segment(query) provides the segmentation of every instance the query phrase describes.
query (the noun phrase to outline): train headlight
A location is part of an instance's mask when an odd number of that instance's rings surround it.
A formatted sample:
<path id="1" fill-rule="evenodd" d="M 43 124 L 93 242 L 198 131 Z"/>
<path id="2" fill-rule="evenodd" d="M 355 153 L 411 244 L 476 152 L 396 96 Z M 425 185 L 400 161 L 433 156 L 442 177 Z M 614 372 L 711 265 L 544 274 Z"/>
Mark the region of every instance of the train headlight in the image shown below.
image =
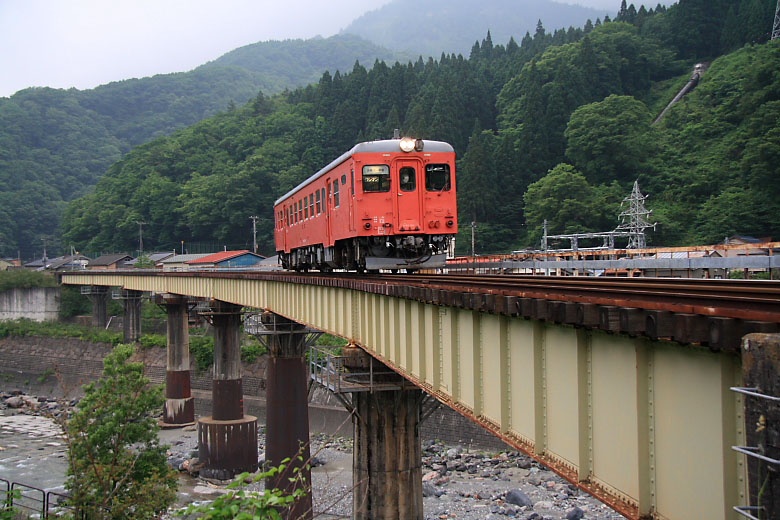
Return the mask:
<path id="1" fill-rule="evenodd" d="M 410 152 L 414 150 L 416 141 L 415 139 L 409 137 L 405 137 L 400 140 L 400 149 L 404 152 Z"/>

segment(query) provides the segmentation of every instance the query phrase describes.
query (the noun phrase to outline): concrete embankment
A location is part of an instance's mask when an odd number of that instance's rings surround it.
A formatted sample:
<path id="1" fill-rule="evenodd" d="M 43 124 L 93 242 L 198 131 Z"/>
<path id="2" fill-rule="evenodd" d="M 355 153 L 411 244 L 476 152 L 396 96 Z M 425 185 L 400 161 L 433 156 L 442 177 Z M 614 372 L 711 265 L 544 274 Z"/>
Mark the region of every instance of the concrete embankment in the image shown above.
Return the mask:
<path id="1" fill-rule="evenodd" d="M 54 321 L 58 319 L 60 300 L 60 287 L 36 287 L 34 288 L 18 288 L 0 292 L 0 321 L 26 318 L 35 321 Z"/>

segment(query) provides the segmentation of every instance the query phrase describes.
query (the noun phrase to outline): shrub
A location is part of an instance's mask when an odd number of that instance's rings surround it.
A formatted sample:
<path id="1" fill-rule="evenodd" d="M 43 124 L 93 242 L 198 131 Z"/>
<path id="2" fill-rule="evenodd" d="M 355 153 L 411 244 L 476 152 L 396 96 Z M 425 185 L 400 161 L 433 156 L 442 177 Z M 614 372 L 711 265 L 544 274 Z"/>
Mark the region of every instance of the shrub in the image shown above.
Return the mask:
<path id="1" fill-rule="evenodd" d="M 25 270 L 13 270 L 9 271 L 0 271 L 0 292 L 18 288 L 49 287 L 56 287 L 57 283 L 52 274 L 49 273 Z"/>
<path id="2" fill-rule="evenodd" d="M 167 337 L 163 335 L 157 334 L 145 334 L 139 337 L 138 341 L 142 349 L 149 349 L 154 347 L 163 348 L 167 348 Z"/>
<path id="3" fill-rule="evenodd" d="M 143 376 L 143 364 L 127 362 L 135 349 L 130 345 L 119 344 L 104 360 L 103 376 L 96 382 L 84 386 L 84 396 L 79 402 L 73 416 L 65 425 L 65 436 L 68 447 L 68 468 L 65 486 L 70 495 L 69 501 L 80 516 L 98 520 L 133 518 L 138 519 L 158 518 L 174 501 L 177 483 L 176 476 L 166 463 L 166 446 L 160 445 L 157 436 L 158 424 L 151 414 L 162 408 L 164 400 L 160 386 L 149 386 L 149 380 Z"/>

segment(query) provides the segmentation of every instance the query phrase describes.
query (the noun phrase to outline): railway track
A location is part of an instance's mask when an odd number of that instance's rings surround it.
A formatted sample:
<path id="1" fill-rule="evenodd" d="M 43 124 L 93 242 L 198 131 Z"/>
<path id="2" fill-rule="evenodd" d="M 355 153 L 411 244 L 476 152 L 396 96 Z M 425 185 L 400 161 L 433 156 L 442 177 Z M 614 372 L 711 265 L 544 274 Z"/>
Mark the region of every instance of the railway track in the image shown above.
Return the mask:
<path id="1" fill-rule="evenodd" d="M 335 286 L 422 300 L 433 303 L 457 305 L 457 294 L 486 295 L 490 298 L 507 297 L 521 299 L 542 299 L 547 301 L 684 313 L 723 318 L 780 323 L 780 281 L 760 280 L 641 278 L 623 278 L 601 279 L 589 277 L 558 277 L 515 275 L 388 274 L 266 272 L 244 271 L 235 272 L 219 271 L 157 272 L 162 276 L 198 276 L 274 280 L 316 285 Z M 489 302 L 484 310 L 493 311 Z"/>

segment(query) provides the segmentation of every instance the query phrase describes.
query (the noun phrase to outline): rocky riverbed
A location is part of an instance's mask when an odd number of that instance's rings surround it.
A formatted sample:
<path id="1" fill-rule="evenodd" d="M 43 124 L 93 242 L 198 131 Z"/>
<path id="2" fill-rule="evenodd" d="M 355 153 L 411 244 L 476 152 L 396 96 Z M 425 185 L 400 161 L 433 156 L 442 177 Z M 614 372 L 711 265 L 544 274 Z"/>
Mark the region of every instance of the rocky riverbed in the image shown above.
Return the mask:
<path id="1" fill-rule="evenodd" d="M 518 452 L 488 453 L 426 440 L 422 447 L 424 508 L 426 520 L 455 518 L 469 520 L 515 518 L 527 520 L 590 519 L 619 520 L 622 516 L 565 481 L 543 466 Z M 0 394 L 0 478 L 46 489 L 60 489 L 66 468 L 65 447 L 59 436 L 57 421 L 65 418 L 74 401 L 30 396 L 15 392 Z M 352 510 L 352 441 L 348 438 L 313 433 L 311 440 L 314 508 L 319 518 L 349 518 Z M 168 464 L 181 473 L 178 506 L 210 500 L 225 490 L 225 483 L 199 478 L 198 472 L 196 427 L 160 431 L 161 441 L 169 445 Z M 258 440 L 259 460 L 264 461 L 265 437 L 261 427 Z M 262 490 L 262 484 L 256 484 L 256 490 Z"/>

